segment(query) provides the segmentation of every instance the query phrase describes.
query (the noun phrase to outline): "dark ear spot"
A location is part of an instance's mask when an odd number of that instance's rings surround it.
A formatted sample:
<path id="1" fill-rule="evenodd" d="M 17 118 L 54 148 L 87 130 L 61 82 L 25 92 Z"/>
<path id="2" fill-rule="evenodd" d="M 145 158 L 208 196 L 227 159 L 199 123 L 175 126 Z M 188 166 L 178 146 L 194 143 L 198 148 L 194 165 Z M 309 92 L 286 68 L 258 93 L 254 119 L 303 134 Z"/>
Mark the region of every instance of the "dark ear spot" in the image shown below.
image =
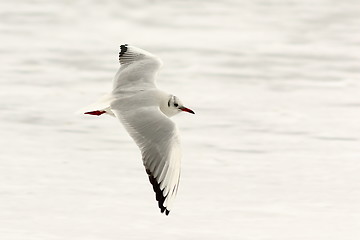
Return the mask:
<path id="1" fill-rule="evenodd" d="M 168 102 L 168 107 L 170 107 L 170 105 L 171 97 Z"/>

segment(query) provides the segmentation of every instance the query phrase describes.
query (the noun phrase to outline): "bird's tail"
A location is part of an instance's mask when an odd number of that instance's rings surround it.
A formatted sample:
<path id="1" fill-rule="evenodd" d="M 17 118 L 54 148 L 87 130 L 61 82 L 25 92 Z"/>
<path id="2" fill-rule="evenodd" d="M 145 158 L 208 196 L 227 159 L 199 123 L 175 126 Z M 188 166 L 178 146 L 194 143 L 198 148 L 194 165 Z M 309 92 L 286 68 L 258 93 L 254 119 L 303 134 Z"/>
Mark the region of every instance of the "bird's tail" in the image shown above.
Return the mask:
<path id="1" fill-rule="evenodd" d="M 85 107 L 78 111 L 76 112 L 78 113 L 85 114 L 96 115 L 98 116 L 102 114 L 106 113 L 110 115 L 115 116 L 110 107 L 110 105 L 113 100 L 113 96 L 110 94 L 106 94 L 96 102 Z"/>

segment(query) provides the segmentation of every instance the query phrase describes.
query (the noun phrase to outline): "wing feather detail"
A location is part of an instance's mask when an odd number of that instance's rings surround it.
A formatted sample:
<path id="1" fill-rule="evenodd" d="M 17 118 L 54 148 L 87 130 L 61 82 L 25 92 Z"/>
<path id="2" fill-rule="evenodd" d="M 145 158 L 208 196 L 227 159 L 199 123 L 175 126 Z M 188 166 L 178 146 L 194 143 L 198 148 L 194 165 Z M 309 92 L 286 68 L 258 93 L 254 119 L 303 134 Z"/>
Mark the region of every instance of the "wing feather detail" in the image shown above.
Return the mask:
<path id="1" fill-rule="evenodd" d="M 123 124 L 131 137 L 132 137 L 140 149 L 144 166 L 154 190 L 160 211 L 168 215 L 172 207 L 177 191 L 179 183 L 181 154 L 180 143 L 177 129 L 174 123 L 155 107 L 146 107 L 140 110 L 123 109 L 118 105 L 118 110 L 114 110 L 115 114 Z"/>
<path id="2" fill-rule="evenodd" d="M 146 89 L 155 87 L 155 77 L 162 64 L 162 62 L 159 58 L 152 54 L 142 49 L 125 44 L 120 46 L 119 58 L 120 66 L 118 71 L 115 76 L 113 83 L 113 93 L 115 94 L 121 92 L 135 92 L 142 91 Z"/>

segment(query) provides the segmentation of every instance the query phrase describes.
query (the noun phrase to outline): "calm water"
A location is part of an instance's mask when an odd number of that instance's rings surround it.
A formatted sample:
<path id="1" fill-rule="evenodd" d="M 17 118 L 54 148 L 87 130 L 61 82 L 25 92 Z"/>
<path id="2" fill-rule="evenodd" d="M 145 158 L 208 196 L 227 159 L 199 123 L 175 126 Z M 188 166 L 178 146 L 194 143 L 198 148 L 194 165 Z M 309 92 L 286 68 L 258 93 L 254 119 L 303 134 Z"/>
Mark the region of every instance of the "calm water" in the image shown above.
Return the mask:
<path id="1" fill-rule="evenodd" d="M 180 239 L 323 240 L 354 240 L 360 238 L 360 155 L 359 151 L 360 129 L 360 67 L 360 5 L 358 1 L 303 0 L 293 1 L 106 1 L 14 1 L 0 1 L 0 111 L 0 238 L 8 240 L 150 239 Z M 158 79 L 160 87 L 180 97 L 182 101 L 197 113 L 193 116 L 183 114 L 174 118 L 181 131 L 183 146 L 182 179 L 175 207 L 169 218 L 158 213 L 151 187 L 142 166 L 138 149 L 117 120 L 109 117 L 91 117 L 74 114 L 77 110 L 93 102 L 111 89 L 111 80 L 118 67 L 118 47 L 124 43 L 128 43 L 145 49 L 161 57 L 165 63 Z"/>

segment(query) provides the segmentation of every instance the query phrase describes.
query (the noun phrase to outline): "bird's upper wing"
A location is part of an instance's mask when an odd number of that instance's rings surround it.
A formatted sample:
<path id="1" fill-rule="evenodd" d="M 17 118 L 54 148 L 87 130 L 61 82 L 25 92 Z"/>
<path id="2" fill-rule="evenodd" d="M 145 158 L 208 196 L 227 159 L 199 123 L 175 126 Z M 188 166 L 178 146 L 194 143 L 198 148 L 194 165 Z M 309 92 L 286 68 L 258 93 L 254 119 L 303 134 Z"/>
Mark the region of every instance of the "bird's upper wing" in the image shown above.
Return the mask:
<path id="1" fill-rule="evenodd" d="M 122 91 L 129 92 L 135 92 L 150 88 L 155 88 L 155 77 L 157 72 L 162 64 L 160 59 L 154 55 L 144 50 L 126 44 L 120 46 L 119 59 L 120 64 L 120 68 L 115 76 L 113 84 L 113 93 L 117 93 Z"/>
<path id="2" fill-rule="evenodd" d="M 173 122 L 161 112 L 158 107 L 150 106 L 140 108 L 132 109 L 120 102 L 117 103 L 117 110 L 115 110 L 115 114 L 121 121 L 140 149 L 141 150 L 143 162 L 156 195 L 156 199 L 160 209 L 168 215 L 177 192 L 180 175 L 180 166 L 181 154 L 180 145 L 177 128 Z"/>

